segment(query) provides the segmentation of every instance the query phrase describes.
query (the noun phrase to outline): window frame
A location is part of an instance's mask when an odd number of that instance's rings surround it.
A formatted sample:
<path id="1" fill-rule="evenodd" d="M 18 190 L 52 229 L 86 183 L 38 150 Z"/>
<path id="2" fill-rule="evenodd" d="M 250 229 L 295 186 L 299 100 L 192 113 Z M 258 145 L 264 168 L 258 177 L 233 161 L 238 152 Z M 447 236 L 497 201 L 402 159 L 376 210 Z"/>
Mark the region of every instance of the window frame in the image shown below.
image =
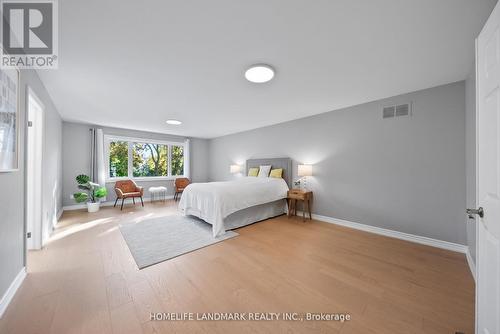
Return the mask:
<path id="1" fill-rule="evenodd" d="M 185 155 L 186 150 L 186 146 L 185 142 L 168 141 L 153 139 L 133 137 L 110 135 L 104 135 L 104 147 L 106 175 L 106 182 L 114 182 L 116 181 L 130 179 L 138 181 L 172 180 L 181 177 L 185 177 L 185 165 L 186 159 Z M 168 146 L 168 153 L 167 176 L 151 176 L 133 177 L 133 161 L 132 148 L 134 143 L 144 143 L 164 145 Z M 127 168 L 128 176 L 120 177 L 110 177 L 110 143 L 114 141 L 128 142 L 128 164 Z M 184 162 L 183 175 L 174 175 L 173 177 L 171 167 L 172 146 L 181 146 L 183 149 L 183 156 Z"/>

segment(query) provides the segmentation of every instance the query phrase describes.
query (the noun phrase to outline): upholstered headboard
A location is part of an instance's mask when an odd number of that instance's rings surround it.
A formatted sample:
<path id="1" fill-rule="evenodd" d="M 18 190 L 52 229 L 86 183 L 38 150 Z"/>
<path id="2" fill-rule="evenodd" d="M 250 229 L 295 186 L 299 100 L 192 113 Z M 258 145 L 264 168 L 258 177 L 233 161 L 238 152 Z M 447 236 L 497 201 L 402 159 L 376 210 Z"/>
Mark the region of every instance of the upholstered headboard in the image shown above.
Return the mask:
<path id="1" fill-rule="evenodd" d="M 267 159 L 250 159 L 246 161 L 246 175 L 248 175 L 249 168 L 258 167 L 262 165 L 271 165 L 272 169 L 276 169 L 283 168 L 283 178 L 290 188 L 292 188 L 292 160 L 289 158 L 269 158 Z"/>

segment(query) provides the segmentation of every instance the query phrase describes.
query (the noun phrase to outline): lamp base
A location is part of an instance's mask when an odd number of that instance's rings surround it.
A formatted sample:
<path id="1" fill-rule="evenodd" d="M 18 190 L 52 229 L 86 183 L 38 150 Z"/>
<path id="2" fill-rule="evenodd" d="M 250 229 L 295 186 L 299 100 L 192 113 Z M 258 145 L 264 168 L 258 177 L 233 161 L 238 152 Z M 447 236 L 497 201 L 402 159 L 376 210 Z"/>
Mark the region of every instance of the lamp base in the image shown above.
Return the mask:
<path id="1" fill-rule="evenodd" d="M 307 191 L 307 178 L 305 175 L 303 178 L 303 182 L 301 182 L 301 186 L 302 190 Z"/>

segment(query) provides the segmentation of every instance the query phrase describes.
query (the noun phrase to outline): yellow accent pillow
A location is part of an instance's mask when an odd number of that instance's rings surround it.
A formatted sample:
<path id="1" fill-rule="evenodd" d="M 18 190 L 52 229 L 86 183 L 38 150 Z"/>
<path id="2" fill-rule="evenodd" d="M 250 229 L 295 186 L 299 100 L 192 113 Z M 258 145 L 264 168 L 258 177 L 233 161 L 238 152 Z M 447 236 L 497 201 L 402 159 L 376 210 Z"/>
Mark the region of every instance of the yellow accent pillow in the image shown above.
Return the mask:
<path id="1" fill-rule="evenodd" d="M 281 169 L 272 169 L 270 173 L 269 177 L 278 178 L 282 178 L 283 169 L 279 168 Z"/>
<path id="2" fill-rule="evenodd" d="M 249 176 L 253 177 L 257 177 L 259 172 L 259 168 L 257 167 L 255 168 L 249 168 L 248 175 Z"/>

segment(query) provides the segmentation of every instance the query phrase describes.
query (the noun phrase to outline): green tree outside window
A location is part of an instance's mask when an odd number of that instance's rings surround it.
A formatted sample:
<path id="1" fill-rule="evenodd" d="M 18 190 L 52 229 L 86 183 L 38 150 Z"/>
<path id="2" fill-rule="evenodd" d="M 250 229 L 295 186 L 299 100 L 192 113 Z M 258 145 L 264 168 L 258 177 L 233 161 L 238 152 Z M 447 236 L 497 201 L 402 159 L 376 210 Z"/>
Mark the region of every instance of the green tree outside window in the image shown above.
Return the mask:
<path id="1" fill-rule="evenodd" d="M 184 174 L 184 148 L 181 146 L 172 146 L 172 154 L 171 171 L 173 176 L 179 176 Z"/>
<path id="2" fill-rule="evenodd" d="M 162 177 L 169 176 L 168 167 L 170 158 L 171 168 L 170 176 L 179 176 L 184 175 L 184 147 L 177 145 L 160 144 L 143 142 L 131 142 L 116 140 L 109 142 L 109 174 L 110 178 L 129 177 L 129 149 L 132 161 L 131 164 L 131 176 L 136 177 Z"/>
<path id="3" fill-rule="evenodd" d="M 145 143 L 134 143 L 132 147 L 133 163 L 133 176 L 136 177 L 164 176 L 168 176 L 168 146 L 166 145 Z"/>
<path id="4" fill-rule="evenodd" d="M 128 143 L 123 141 L 115 141 L 110 143 L 110 151 L 109 156 L 110 160 L 109 169 L 110 167 L 109 173 L 110 177 L 128 177 Z"/>

